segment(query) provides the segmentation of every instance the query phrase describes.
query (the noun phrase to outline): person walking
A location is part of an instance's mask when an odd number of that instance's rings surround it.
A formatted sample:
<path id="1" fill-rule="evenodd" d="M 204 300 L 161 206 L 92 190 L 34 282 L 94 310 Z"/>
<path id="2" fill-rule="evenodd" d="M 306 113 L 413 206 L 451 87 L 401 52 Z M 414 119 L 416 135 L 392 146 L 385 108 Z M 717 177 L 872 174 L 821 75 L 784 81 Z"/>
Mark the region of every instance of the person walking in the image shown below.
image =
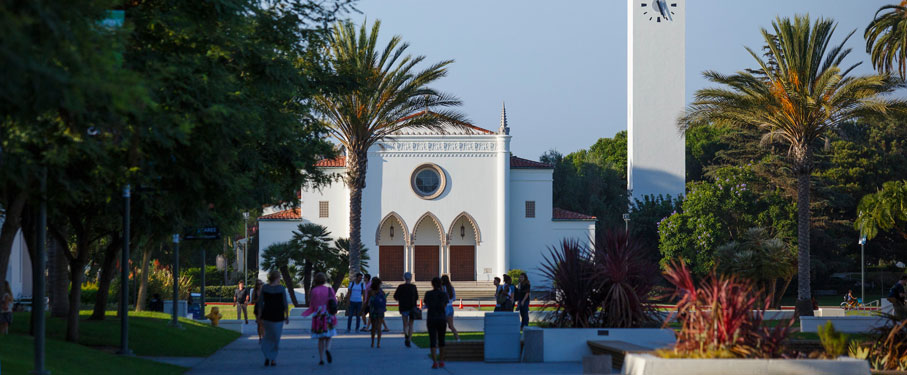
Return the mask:
<path id="1" fill-rule="evenodd" d="M 268 284 L 261 288 L 261 320 L 264 330 L 264 336 L 260 345 L 265 358 L 265 366 L 276 366 L 276 359 L 279 349 L 279 344 L 284 324 L 289 324 L 289 314 L 287 293 L 287 289 L 280 284 L 280 273 L 276 270 L 271 270 L 267 276 Z"/>
<path id="2" fill-rule="evenodd" d="M 245 324 L 248 324 L 247 307 L 249 300 L 249 292 L 244 285 L 244 281 L 238 281 L 238 287 L 234 294 L 234 305 L 237 310 L 237 320 L 245 319 Z"/>
<path id="3" fill-rule="evenodd" d="M 260 343 L 263 336 L 263 327 L 261 323 L 260 317 L 261 311 L 261 290 L 263 283 L 260 279 L 256 279 L 250 298 L 253 305 L 253 313 L 257 327 L 258 338 Z"/>
<path id="4" fill-rule="evenodd" d="M 381 288 L 382 282 L 379 277 L 373 277 L 366 301 L 366 309 L 369 314 L 369 318 L 371 322 L 371 336 L 372 342 L 371 346 L 375 348 L 375 338 L 377 334 L 377 348 L 380 348 L 380 344 L 382 333 L 382 323 L 383 323 L 386 310 L 386 295 Z"/>
<path id="5" fill-rule="evenodd" d="M 416 286 L 411 283 L 413 275 L 409 272 L 404 272 L 404 283 L 399 285 L 395 291 L 393 297 L 398 303 L 398 307 L 402 320 L 404 338 L 406 347 L 411 347 L 411 339 L 413 331 L 414 318 L 418 297 L 418 291 Z"/>
<path id="6" fill-rule="evenodd" d="M 346 299 L 348 307 L 347 314 L 348 319 L 347 326 L 347 333 L 349 333 L 351 329 L 351 324 L 354 317 L 356 318 L 356 331 L 359 331 L 360 327 L 360 315 L 363 299 L 363 295 L 365 291 L 365 285 L 362 280 L 362 273 L 357 273 L 354 280 L 349 284 Z"/>
<path id="7" fill-rule="evenodd" d="M 907 306 L 905 306 L 905 296 L 907 296 L 907 292 L 905 292 L 905 284 L 907 284 L 907 275 L 903 275 L 890 289 L 887 299 L 892 305 L 894 314 L 899 320 L 907 319 Z"/>
<path id="8" fill-rule="evenodd" d="M 455 340 L 458 342 L 460 341 L 459 335 L 454 325 L 454 313 L 453 304 L 455 303 L 456 295 L 455 290 L 451 283 L 448 275 L 443 275 L 441 278 L 442 288 L 449 298 L 449 302 L 445 309 L 446 316 L 446 320 L 451 331 L 454 335 Z"/>
<path id="9" fill-rule="evenodd" d="M 337 306 L 336 293 L 330 286 L 326 285 L 327 278 L 324 272 L 318 272 L 314 277 L 313 282 L 313 286 L 310 290 L 311 295 L 310 300 L 310 306 L 301 315 L 306 316 L 313 315 L 311 329 L 313 339 L 318 339 L 319 360 L 319 365 L 324 365 L 324 357 L 327 358 L 328 363 L 332 363 L 332 357 L 330 350 L 331 338 L 336 335 L 337 317 L 336 319 Z"/>
<path id="10" fill-rule="evenodd" d="M 3 283 L 2 288 L 0 288 L 0 334 L 7 335 L 9 332 L 9 328 L 12 323 L 13 316 L 12 311 L 13 299 L 11 287 L 8 281 L 4 280 Z"/>
<path id="11" fill-rule="evenodd" d="M 432 290 L 427 292 L 424 297 L 424 302 L 427 309 L 426 320 L 426 326 L 429 334 L 430 346 L 430 352 L 433 363 L 431 368 L 435 369 L 444 367 L 445 351 L 445 339 L 447 323 L 447 319 L 446 308 L 450 301 L 446 293 L 442 290 L 441 279 L 435 276 L 431 281 Z"/>
<path id="12" fill-rule="evenodd" d="M 515 295 L 515 299 L 520 314 L 521 322 L 520 329 L 529 325 L 529 312 L 530 290 L 530 283 L 526 273 L 521 273 L 519 276 L 519 285 Z"/>
<path id="13" fill-rule="evenodd" d="M 501 310 L 502 298 L 502 292 L 501 279 L 498 277 L 494 277 L 495 295 L 494 293 L 495 301 L 495 306 L 493 311 L 497 312 Z"/>
<path id="14" fill-rule="evenodd" d="M 363 293 L 365 297 L 363 300 L 363 306 L 361 310 L 361 317 L 364 323 L 364 326 L 361 331 L 366 332 L 370 332 L 370 321 L 368 318 L 368 309 L 366 308 L 367 302 L 367 298 L 368 294 L 371 289 L 372 280 L 372 276 L 370 274 L 366 273 L 364 277 L 365 288 Z"/>
<path id="15" fill-rule="evenodd" d="M 512 283 L 512 279 L 509 274 L 504 274 L 503 277 L 504 284 L 502 287 L 504 295 L 504 300 L 501 307 L 501 311 L 513 312 L 514 308 L 514 303 L 515 289 Z"/>

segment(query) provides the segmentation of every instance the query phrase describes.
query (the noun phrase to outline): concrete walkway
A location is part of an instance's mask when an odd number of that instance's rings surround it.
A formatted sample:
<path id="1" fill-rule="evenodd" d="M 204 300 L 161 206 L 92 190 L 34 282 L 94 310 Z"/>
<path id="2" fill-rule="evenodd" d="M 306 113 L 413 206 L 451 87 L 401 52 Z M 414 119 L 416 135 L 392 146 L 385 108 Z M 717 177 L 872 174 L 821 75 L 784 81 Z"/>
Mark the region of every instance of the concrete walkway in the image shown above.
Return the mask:
<path id="1" fill-rule="evenodd" d="M 259 348 L 257 335 L 244 335 L 194 367 L 186 374 L 267 374 L 271 375 L 290 374 L 331 374 L 344 375 L 365 373 L 370 374 L 406 375 L 419 374 L 486 374 L 491 375 L 518 374 L 522 375 L 543 374 L 582 374 L 581 363 L 522 363 L 488 364 L 481 362 L 447 362 L 446 369 L 432 370 L 428 349 L 421 349 L 414 345 L 410 348 L 404 347 L 402 333 L 389 333 L 384 335 L 381 349 L 370 349 L 370 336 L 359 334 L 341 334 L 334 338 L 332 344 L 333 363 L 318 366 L 317 340 L 310 339 L 308 332 L 303 330 L 284 330 L 276 367 L 263 367 L 264 359 Z"/>

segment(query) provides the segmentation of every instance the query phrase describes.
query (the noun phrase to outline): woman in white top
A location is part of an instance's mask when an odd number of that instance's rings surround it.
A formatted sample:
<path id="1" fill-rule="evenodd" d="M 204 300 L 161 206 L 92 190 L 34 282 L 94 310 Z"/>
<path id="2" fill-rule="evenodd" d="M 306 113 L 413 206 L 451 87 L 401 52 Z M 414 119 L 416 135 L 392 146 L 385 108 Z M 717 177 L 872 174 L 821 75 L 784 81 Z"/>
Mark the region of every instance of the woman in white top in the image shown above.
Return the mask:
<path id="1" fill-rule="evenodd" d="M 365 291 L 365 285 L 362 280 L 362 274 L 357 272 L 355 281 L 350 283 L 347 293 L 346 300 L 348 303 L 347 317 L 348 315 L 347 333 L 351 332 L 350 331 L 353 317 L 355 316 L 356 320 L 356 331 L 358 332 L 360 328 L 360 316 L 363 300 L 363 295 Z"/>

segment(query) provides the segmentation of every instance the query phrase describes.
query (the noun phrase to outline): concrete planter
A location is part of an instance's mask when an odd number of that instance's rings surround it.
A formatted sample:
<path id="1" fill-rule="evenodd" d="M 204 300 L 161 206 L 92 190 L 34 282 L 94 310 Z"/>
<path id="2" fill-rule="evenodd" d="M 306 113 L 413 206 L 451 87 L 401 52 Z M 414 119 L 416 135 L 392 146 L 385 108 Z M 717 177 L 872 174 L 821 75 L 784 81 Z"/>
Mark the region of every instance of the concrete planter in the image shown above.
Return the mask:
<path id="1" fill-rule="evenodd" d="M 820 317 L 816 316 L 810 317 L 805 316 L 800 318 L 801 328 L 801 332 L 817 332 L 817 326 L 824 325 L 830 321 L 837 331 L 848 333 L 864 333 L 869 332 L 876 328 L 883 326 L 886 322 L 883 318 L 876 316 L 847 316 L 843 317 L 837 316 L 827 316 Z"/>
<path id="2" fill-rule="evenodd" d="M 611 340 L 622 341 L 646 347 L 657 348 L 671 347 L 676 340 L 673 330 L 669 329 L 645 328 L 616 329 L 610 328 L 548 328 L 526 327 L 523 331 L 523 340 L 524 344 L 523 357 L 524 362 L 581 362 L 584 356 L 593 354 L 588 346 L 587 341 L 592 340 Z"/>
<path id="3" fill-rule="evenodd" d="M 662 358 L 656 357 L 650 354 L 627 354 L 621 374 L 634 375 L 671 374 L 676 375 L 724 375 L 728 374 L 743 375 L 783 374 L 788 375 L 815 375 L 850 374 L 855 375 L 870 374 L 868 361 L 849 358 L 842 358 L 834 360 L 802 359 L 684 359 Z"/>

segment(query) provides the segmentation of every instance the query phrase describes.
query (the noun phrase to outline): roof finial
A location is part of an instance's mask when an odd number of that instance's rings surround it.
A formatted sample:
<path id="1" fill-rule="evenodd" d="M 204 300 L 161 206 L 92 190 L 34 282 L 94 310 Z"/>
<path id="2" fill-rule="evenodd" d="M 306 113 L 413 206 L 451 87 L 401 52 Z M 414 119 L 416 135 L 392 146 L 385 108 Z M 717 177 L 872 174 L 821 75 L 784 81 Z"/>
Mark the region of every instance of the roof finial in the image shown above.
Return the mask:
<path id="1" fill-rule="evenodd" d="M 498 133 L 498 134 L 509 135 L 510 130 L 508 126 L 507 120 L 506 109 L 504 102 L 502 102 L 502 110 L 500 127 Z"/>

